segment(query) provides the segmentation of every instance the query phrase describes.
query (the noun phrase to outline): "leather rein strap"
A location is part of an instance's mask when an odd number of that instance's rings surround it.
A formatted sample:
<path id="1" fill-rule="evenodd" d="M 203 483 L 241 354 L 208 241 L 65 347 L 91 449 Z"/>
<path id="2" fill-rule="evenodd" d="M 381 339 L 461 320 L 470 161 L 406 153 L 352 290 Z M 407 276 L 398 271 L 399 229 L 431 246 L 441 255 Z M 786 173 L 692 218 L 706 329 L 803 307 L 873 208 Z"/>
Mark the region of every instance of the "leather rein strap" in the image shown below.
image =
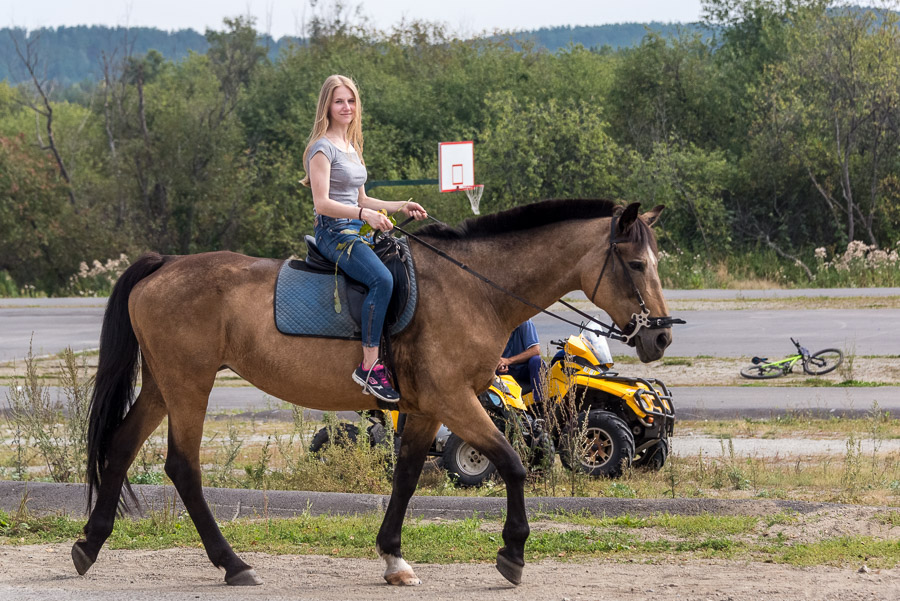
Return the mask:
<path id="1" fill-rule="evenodd" d="M 682 324 L 686 321 L 670 317 L 650 317 L 642 297 L 624 263 L 617 246 L 619 242 L 624 242 L 614 236 L 618 217 L 614 215 L 611 221 L 608 252 L 590 300 L 593 302 L 611 255 L 615 254 L 627 276 L 641 308 L 641 314 L 633 314 L 624 331 L 612 324 L 607 324 L 560 299 L 558 302 L 587 320 L 602 327 L 606 331 L 587 327 L 584 323 L 576 323 L 541 307 L 505 288 L 417 236 L 403 229 L 413 218 L 408 219 L 393 228 L 487 284 L 520 302 L 558 320 L 595 334 L 624 342 L 632 346 L 635 335 L 643 328 L 652 329 L 668 328 L 673 324 Z"/>

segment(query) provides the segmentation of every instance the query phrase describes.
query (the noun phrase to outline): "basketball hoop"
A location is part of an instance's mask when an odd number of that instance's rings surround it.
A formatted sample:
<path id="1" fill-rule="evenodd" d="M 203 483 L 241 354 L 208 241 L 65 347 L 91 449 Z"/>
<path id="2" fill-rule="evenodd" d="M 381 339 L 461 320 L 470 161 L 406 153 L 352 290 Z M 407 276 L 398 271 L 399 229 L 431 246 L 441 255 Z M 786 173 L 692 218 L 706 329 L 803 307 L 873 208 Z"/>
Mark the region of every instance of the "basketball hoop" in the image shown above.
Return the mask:
<path id="1" fill-rule="evenodd" d="M 477 184 L 464 189 L 469 200 L 472 211 L 475 215 L 479 215 L 479 205 L 485 185 Z"/>

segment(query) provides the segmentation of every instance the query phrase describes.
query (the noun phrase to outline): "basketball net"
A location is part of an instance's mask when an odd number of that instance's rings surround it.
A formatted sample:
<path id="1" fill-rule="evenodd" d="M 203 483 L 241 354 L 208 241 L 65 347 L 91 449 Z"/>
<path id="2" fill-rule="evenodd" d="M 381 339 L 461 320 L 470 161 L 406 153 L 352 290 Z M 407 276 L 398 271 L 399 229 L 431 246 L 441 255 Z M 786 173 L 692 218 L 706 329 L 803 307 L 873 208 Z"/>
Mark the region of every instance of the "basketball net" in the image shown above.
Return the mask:
<path id="1" fill-rule="evenodd" d="M 482 195 L 484 189 L 484 185 L 474 185 L 464 190 L 469 200 L 471 208 L 474 214 L 479 216 L 479 205 Z"/>

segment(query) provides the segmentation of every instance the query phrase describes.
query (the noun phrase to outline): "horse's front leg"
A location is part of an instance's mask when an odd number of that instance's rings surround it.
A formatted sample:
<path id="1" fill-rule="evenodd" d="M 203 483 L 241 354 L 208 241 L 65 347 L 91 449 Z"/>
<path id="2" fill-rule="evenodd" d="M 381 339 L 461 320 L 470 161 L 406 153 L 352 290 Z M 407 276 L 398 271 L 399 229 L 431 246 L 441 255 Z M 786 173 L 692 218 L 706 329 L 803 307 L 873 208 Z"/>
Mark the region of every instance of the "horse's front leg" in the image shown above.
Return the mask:
<path id="1" fill-rule="evenodd" d="M 408 503 L 415 489 L 422 470 L 427 453 L 432 444 L 440 423 L 430 418 L 419 415 L 409 415 L 402 433 L 399 455 L 396 465 L 390 502 L 376 540 L 376 549 L 386 564 L 384 579 L 391 585 L 417 585 L 421 583 L 408 563 L 401 556 L 401 530 Z"/>
<path id="2" fill-rule="evenodd" d="M 496 427 L 473 394 L 468 393 L 470 399 L 465 407 L 455 407 L 451 413 L 443 417 L 448 428 L 482 453 L 495 465 L 507 488 L 507 515 L 502 534 L 505 546 L 498 551 L 496 567 L 505 578 L 515 585 L 520 584 L 524 565 L 524 545 L 530 533 L 525 507 L 524 492 L 524 485 L 527 473 L 519 457 L 503 434 Z"/>

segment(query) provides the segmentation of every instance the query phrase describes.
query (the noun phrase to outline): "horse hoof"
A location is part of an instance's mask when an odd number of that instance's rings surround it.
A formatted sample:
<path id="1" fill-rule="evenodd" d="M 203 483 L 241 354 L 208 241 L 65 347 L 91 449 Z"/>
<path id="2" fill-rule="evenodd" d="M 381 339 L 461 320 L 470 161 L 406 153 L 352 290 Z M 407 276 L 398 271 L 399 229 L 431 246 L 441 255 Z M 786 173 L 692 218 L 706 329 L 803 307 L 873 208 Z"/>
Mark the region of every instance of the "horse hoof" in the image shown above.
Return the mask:
<path id="1" fill-rule="evenodd" d="M 226 576 L 225 580 L 228 585 L 235 586 L 255 586 L 264 584 L 251 567 L 232 576 Z"/>
<path id="2" fill-rule="evenodd" d="M 78 574 L 83 576 L 87 572 L 94 562 L 84 551 L 81 547 L 82 541 L 78 541 L 73 545 L 71 553 L 72 559 Z"/>
<path id="3" fill-rule="evenodd" d="M 511 583 L 515 585 L 520 585 L 524 567 L 524 563 L 521 565 L 508 558 L 500 552 L 497 556 L 496 566 L 499 572 Z"/>
<path id="4" fill-rule="evenodd" d="M 417 577 L 412 570 L 403 570 L 405 571 L 396 572 L 389 574 L 385 574 L 384 578 L 387 583 L 393 586 L 417 586 L 421 584 L 421 580 Z"/>
<path id="5" fill-rule="evenodd" d="M 383 553 L 377 546 L 376 548 L 379 554 L 386 563 L 386 569 L 383 577 L 388 584 L 395 586 L 417 586 L 421 584 L 421 580 L 417 577 L 409 564 L 401 557 Z"/>

